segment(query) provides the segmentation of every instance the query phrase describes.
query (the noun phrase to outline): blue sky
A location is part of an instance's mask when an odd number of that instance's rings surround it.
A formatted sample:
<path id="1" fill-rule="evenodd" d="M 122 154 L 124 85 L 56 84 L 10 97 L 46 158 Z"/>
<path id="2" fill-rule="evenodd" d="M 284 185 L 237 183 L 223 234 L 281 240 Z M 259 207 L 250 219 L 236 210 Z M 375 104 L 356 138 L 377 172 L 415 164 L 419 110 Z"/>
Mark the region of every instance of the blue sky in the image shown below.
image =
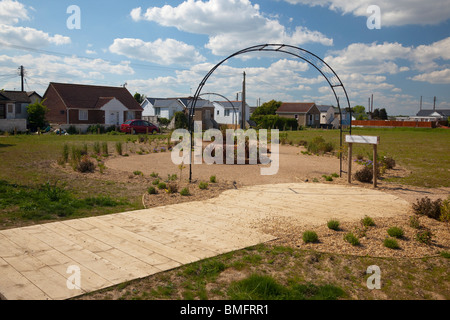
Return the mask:
<path id="1" fill-rule="evenodd" d="M 408 0 L 349 1 L 339 0 L 274 0 L 130 1 L 0 0 L 0 89 L 20 89 L 20 79 L 17 75 L 17 68 L 22 64 L 27 72 L 25 89 L 44 93 L 49 82 L 63 82 L 118 86 L 125 84 L 130 91 L 156 97 L 186 96 L 194 93 L 201 80 L 215 64 L 234 52 L 252 45 L 268 43 L 281 43 L 307 49 L 326 61 L 336 72 L 347 90 L 352 106 L 359 104 L 367 107 L 369 97 L 374 94 L 374 108 L 386 108 L 390 115 L 411 115 L 416 113 L 423 95 L 423 108 L 432 108 L 434 95 L 437 99 L 437 108 L 450 108 L 450 0 L 434 0 L 430 1 Z M 270 100 L 315 102 L 319 104 L 336 104 L 332 91 L 320 73 L 307 63 L 286 54 L 260 53 L 233 58 L 219 68 L 208 81 L 203 92 L 215 92 L 234 100 L 242 88 L 242 73 L 247 73 L 247 100 L 250 105 Z M 380 7 L 380 29 L 368 29 L 367 22 L 372 13 L 366 10 L 371 4 Z M 69 29 L 67 23 L 73 15 L 66 11 L 71 4 L 80 8 L 80 29 Z"/>

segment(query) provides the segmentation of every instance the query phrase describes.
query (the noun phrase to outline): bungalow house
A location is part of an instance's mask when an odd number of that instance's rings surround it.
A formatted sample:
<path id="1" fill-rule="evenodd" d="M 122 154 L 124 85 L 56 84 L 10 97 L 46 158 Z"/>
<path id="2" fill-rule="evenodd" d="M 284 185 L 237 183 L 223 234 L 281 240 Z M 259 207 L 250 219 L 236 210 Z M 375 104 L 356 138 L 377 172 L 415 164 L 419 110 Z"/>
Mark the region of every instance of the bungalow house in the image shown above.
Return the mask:
<path id="1" fill-rule="evenodd" d="M 280 117 L 295 118 L 300 126 L 307 127 L 320 127 L 320 116 L 321 114 L 315 103 L 291 103 L 283 102 L 281 106 L 277 109 L 276 114 L 280 116 Z"/>
<path id="2" fill-rule="evenodd" d="M 334 110 L 334 118 L 332 121 L 333 128 L 338 129 L 340 128 L 341 123 L 340 119 L 342 114 L 342 126 L 345 127 L 350 126 L 352 120 L 356 120 L 356 118 L 352 115 L 350 118 L 350 112 L 348 112 L 346 108 L 341 108 L 341 113 L 339 113 L 339 108 L 335 107 Z"/>
<path id="3" fill-rule="evenodd" d="M 31 102 L 26 92 L 18 91 L 12 91 L 2 90 L 0 93 L 0 130 L 3 131 L 26 131 L 27 127 L 27 107 Z"/>
<path id="4" fill-rule="evenodd" d="M 232 102 L 224 101 L 214 101 L 213 104 L 215 109 L 214 114 L 214 118 L 216 122 L 220 125 L 237 125 L 241 124 L 242 118 L 242 101 L 230 101 Z M 250 105 L 246 104 L 245 120 L 249 122 L 250 116 Z"/>
<path id="5" fill-rule="evenodd" d="M 331 122 L 334 120 L 334 107 L 331 105 L 317 105 L 318 110 L 319 108 L 320 114 L 320 123 L 321 127 L 326 127 L 331 126 Z"/>
<path id="6" fill-rule="evenodd" d="M 143 110 L 142 117 L 150 121 L 156 122 L 155 119 L 162 118 L 171 119 L 176 112 L 185 112 L 186 107 L 181 99 L 177 98 L 146 98 L 141 105 Z"/>
<path id="7" fill-rule="evenodd" d="M 101 124 L 107 126 L 119 126 L 127 120 L 134 119 L 141 119 L 143 109 L 126 88 L 122 87 L 113 87 L 72 84 L 50 83 L 44 95 L 45 104 L 49 110 L 47 115 L 47 119 L 50 123 L 60 125 L 63 129 L 73 125 L 84 132 L 89 125 Z"/>
<path id="8" fill-rule="evenodd" d="M 432 109 L 428 110 L 426 109 L 422 109 L 417 113 L 416 117 L 411 117 L 415 120 L 424 121 L 438 121 L 447 120 L 450 116 L 450 109 Z"/>
<path id="9" fill-rule="evenodd" d="M 41 96 L 35 91 L 31 91 L 27 92 L 27 94 L 30 100 L 30 103 L 33 104 L 36 102 L 41 102 L 43 100 L 42 96 Z"/>

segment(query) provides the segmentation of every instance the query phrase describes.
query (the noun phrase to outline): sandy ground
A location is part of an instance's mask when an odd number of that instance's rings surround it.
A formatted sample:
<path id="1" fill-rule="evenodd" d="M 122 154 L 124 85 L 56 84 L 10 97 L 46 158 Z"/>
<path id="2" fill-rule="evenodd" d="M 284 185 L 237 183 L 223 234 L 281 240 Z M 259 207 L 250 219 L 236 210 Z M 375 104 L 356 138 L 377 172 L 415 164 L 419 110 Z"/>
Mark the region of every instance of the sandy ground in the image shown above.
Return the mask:
<path id="1" fill-rule="evenodd" d="M 336 211 L 341 214 L 333 216 L 341 221 L 340 231 L 333 231 L 327 228 L 324 215 L 298 217 L 275 214 L 269 217 L 259 217 L 245 222 L 263 231 L 278 237 L 277 244 L 306 248 L 313 248 L 320 251 L 361 255 L 406 257 L 417 257 L 434 255 L 450 249 L 450 231 L 445 224 L 421 216 L 421 225 L 431 229 L 433 233 L 433 245 L 425 245 L 415 241 L 416 229 L 409 227 L 409 217 L 413 215 L 410 205 L 418 199 L 426 196 L 432 199 L 445 198 L 450 195 L 450 188 L 442 188 L 430 189 L 389 183 L 381 179 L 376 190 L 380 195 L 377 210 L 374 205 L 368 211 L 377 224 L 362 232 L 360 221 L 366 209 L 359 196 L 374 191 L 372 185 L 353 181 L 351 186 L 348 185 L 346 175 L 341 178 L 333 178 L 333 182 L 326 182 L 322 176 L 339 172 L 340 160 L 334 156 L 303 155 L 301 147 L 281 145 L 279 156 L 279 170 L 276 175 L 266 176 L 261 175 L 262 165 L 193 165 L 193 183 L 188 183 L 189 169 L 188 164 L 181 172 L 178 166 L 172 163 L 170 152 L 155 153 L 125 157 L 116 157 L 106 161 L 107 175 L 133 183 L 146 183 L 150 186 L 154 178 L 149 177 L 152 172 L 158 173 L 161 180 L 165 180 L 168 175 L 177 174 L 178 191 L 185 187 L 189 188 L 191 195 L 184 197 L 179 194 L 168 194 L 162 189 L 155 195 L 143 194 L 143 202 L 146 207 L 154 207 L 191 201 L 204 200 L 219 197 L 228 190 L 245 190 L 253 186 L 273 184 L 300 183 L 318 189 L 322 183 L 336 185 L 343 188 L 334 204 L 327 203 L 330 219 Z M 401 227 L 405 232 L 405 236 L 398 240 L 400 248 L 396 250 L 388 249 L 383 246 L 383 241 L 387 236 L 387 229 L 393 226 Z M 300 235 L 311 228 L 318 233 L 320 241 L 315 244 L 304 244 Z M 344 234 L 350 231 L 360 235 L 361 246 L 353 247 L 343 240 Z M 405 176 L 410 173 L 404 168 L 397 167 L 386 173 L 384 177 Z M 200 190 L 197 185 L 201 181 L 208 181 L 211 175 L 216 175 L 217 183 L 209 183 L 208 190 Z M 407 203 L 393 214 L 392 209 L 400 203 Z M 286 206 L 294 206 L 293 199 L 287 200 Z M 142 171 L 143 176 L 134 176 L 133 171 Z M 359 194 L 358 199 L 352 202 L 352 194 Z M 343 169 L 347 165 L 344 160 Z M 350 190 L 349 194 L 342 190 Z"/>

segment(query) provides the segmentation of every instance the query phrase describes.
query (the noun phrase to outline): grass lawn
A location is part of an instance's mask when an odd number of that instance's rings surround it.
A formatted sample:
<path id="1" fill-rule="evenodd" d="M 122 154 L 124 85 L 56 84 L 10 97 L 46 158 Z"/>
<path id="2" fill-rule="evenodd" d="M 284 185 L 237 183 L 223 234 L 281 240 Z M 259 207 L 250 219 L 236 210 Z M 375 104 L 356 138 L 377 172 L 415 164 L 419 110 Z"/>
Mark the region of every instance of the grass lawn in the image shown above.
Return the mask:
<path id="1" fill-rule="evenodd" d="M 371 128 L 352 128 L 352 134 L 357 135 L 363 135 L 380 136 L 380 143 L 378 147 L 378 154 L 393 157 L 397 164 L 413 172 L 408 177 L 398 178 L 394 178 L 389 181 L 398 183 L 424 187 L 450 187 L 450 130 L 444 129 L 389 128 L 385 129 Z M 339 130 L 320 130 L 311 129 L 300 131 L 287 131 L 287 142 L 292 141 L 295 145 L 301 141 L 310 141 L 316 137 L 321 136 L 327 141 L 331 142 L 335 145 L 335 149 L 339 148 Z M 360 154 L 366 157 L 372 153 L 372 147 L 368 145 L 355 144 L 353 147 L 353 156 Z"/>

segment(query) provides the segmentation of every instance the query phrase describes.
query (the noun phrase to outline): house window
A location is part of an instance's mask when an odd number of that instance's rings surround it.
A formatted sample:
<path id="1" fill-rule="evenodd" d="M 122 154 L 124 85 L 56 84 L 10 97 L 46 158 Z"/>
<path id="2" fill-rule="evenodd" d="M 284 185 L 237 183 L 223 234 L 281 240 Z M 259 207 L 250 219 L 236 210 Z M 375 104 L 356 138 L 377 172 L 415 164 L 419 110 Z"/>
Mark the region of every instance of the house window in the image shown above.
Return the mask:
<path id="1" fill-rule="evenodd" d="M 217 111 L 217 115 L 220 115 L 220 111 L 218 109 Z"/>
<path id="2" fill-rule="evenodd" d="M 155 108 L 155 114 L 156 116 L 160 116 L 161 114 L 161 109 L 159 108 Z"/>
<path id="3" fill-rule="evenodd" d="M 12 104 L 8 104 L 8 108 L 7 112 L 9 113 L 13 113 L 13 105 Z"/>
<path id="4" fill-rule="evenodd" d="M 319 114 L 316 114 L 315 116 L 315 120 L 319 120 Z"/>
<path id="5" fill-rule="evenodd" d="M 230 116 L 230 110 L 225 110 L 225 115 L 226 117 Z"/>
<path id="6" fill-rule="evenodd" d="M 295 114 L 294 116 L 297 121 L 299 117 L 298 114 Z"/>
<path id="7" fill-rule="evenodd" d="M 21 114 L 22 112 L 21 104 L 16 104 L 15 109 L 15 113 L 17 114 Z"/>
<path id="8" fill-rule="evenodd" d="M 82 121 L 87 121 L 88 119 L 88 111 L 86 110 L 79 110 L 79 120 Z"/>
<path id="9" fill-rule="evenodd" d="M 135 119 L 135 112 L 131 111 L 127 111 L 127 116 L 126 114 L 127 120 L 131 120 Z"/>

